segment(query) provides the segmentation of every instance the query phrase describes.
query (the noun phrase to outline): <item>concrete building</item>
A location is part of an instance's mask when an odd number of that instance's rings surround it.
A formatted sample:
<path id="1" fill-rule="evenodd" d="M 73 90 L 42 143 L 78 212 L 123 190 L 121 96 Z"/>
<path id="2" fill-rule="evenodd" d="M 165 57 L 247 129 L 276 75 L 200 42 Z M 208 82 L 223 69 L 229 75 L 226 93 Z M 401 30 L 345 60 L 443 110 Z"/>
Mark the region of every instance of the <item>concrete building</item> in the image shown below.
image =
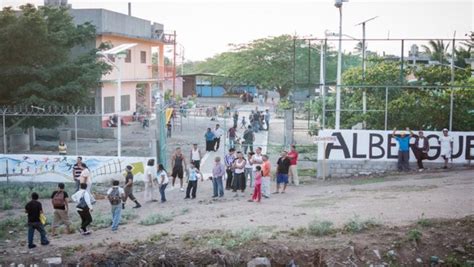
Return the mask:
<path id="1" fill-rule="evenodd" d="M 118 72 L 115 68 L 108 74 L 102 77 L 102 86 L 95 91 L 95 109 L 102 114 L 102 127 L 106 127 L 106 122 L 109 117 L 119 112 L 125 121 L 131 120 L 134 112 L 144 113 L 153 110 L 152 89 L 163 88 L 164 74 L 164 25 L 128 15 L 102 9 L 69 9 L 76 25 L 88 22 L 95 26 L 97 34 L 95 40 L 91 40 L 87 46 L 74 49 L 73 54 L 78 54 L 98 47 L 104 42 L 114 47 L 126 43 L 136 43 L 137 45 L 128 50 L 121 67 L 122 83 L 121 108 L 117 107 L 116 94 Z M 158 56 L 153 61 L 151 57 L 154 53 Z M 108 58 L 113 61 L 113 58 Z"/>

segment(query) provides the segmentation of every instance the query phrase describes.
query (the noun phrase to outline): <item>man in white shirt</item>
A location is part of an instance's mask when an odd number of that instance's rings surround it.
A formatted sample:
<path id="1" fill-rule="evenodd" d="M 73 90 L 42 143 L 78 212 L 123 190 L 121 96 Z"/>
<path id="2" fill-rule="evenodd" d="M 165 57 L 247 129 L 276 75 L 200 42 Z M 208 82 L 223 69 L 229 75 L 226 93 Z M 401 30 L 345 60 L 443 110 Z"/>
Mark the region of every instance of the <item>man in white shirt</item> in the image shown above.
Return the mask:
<path id="1" fill-rule="evenodd" d="M 442 168 L 447 169 L 448 162 L 451 157 L 452 159 L 453 144 L 454 140 L 453 137 L 448 134 L 448 129 L 444 128 L 443 131 L 443 135 L 439 138 L 439 142 L 441 149 L 441 154 L 440 154 L 443 158 L 445 162 L 444 167 Z"/>
<path id="2" fill-rule="evenodd" d="M 220 139 L 223 134 L 224 136 L 224 132 L 222 128 L 221 129 L 219 124 L 216 124 L 216 126 L 214 130 L 213 129 L 213 133 L 215 136 L 214 141 L 215 147 L 214 151 L 218 151 L 220 143 Z"/>
<path id="3" fill-rule="evenodd" d="M 201 150 L 198 147 L 197 143 L 194 143 L 190 153 L 190 161 L 199 171 L 200 167 L 200 163 L 202 158 Z"/>

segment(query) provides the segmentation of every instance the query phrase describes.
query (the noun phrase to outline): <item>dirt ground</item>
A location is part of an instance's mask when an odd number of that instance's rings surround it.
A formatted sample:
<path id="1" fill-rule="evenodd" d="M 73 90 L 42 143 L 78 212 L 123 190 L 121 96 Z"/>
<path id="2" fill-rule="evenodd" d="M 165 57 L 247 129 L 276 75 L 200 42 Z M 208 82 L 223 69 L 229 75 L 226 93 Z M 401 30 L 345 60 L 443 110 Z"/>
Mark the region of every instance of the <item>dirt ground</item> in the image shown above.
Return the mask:
<path id="1" fill-rule="evenodd" d="M 63 262 L 80 263 L 122 264 L 126 266 L 137 266 L 137 260 L 143 264 L 188 265 L 191 261 L 196 265 L 226 264 L 239 265 L 257 256 L 268 256 L 276 266 L 287 264 L 292 259 L 300 266 L 341 265 L 363 265 L 387 263 L 428 265 L 430 256 L 436 256 L 445 261 L 463 263 L 474 260 L 473 252 L 474 240 L 474 169 L 457 170 L 417 173 L 327 181 L 304 180 L 304 184 L 298 187 L 290 186 L 285 194 L 275 194 L 259 203 L 249 203 L 250 190 L 245 191 L 245 196 L 234 197 L 228 190 L 223 199 L 211 199 L 211 181 L 200 182 L 196 200 L 184 200 L 184 193 L 176 189 L 167 193 L 168 203 L 145 203 L 142 208 L 132 211 L 139 217 L 120 226 L 118 233 L 112 233 L 109 228 L 96 230 L 89 237 L 75 234 L 50 237 L 51 245 L 30 250 L 26 249 L 26 235 L 15 232 L 0 244 L 0 263 L 35 263 L 46 257 L 62 256 Z M 378 226 L 358 234 L 353 234 L 337 230 L 327 237 L 316 237 L 304 234 L 303 229 L 309 226 L 315 219 L 330 221 L 335 229 L 345 229 L 351 220 L 369 220 Z M 155 213 L 170 217 L 171 221 L 149 226 L 139 225 L 140 221 Z M 92 214 L 93 217 L 100 213 L 108 217 L 110 206 L 106 200 L 99 200 Z M 420 231 L 421 238 L 415 242 L 406 241 L 407 232 L 415 227 Z M 0 212 L 0 220 L 23 214 L 21 210 Z M 46 213 L 53 213 L 49 200 L 42 200 Z M 419 222 L 430 220 L 430 227 L 419 227 Z M 137 198 L 144 198 L 141 191 Z M 373 250 L 379 251 L 380 259 L 376 254 Z M 238 243 L 229 245 L 229 240 Z M 387 252 L 394 249 L 394 255 Z M 132 208 L 130 202 L 126 209 Z M 422 263 L 416 261 L 420 257 Z"/>

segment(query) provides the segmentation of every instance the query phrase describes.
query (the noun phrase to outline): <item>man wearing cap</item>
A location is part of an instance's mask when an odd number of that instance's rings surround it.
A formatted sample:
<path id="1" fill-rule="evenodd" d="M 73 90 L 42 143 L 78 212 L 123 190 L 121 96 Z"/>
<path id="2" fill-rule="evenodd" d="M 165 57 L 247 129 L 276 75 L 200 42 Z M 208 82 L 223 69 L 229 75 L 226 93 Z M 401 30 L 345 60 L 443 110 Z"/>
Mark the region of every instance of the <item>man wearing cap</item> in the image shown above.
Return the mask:
<path id="1" fill-rule="evenodd" d="M 402 131 L 401 131 L 399 135 L 397 137 L 397 130 L 395 127 L 392 134 L 395 138 L 399 145 L 398 158 L 398 170 L 401 171 L 409 171 L 409 156 L 410 140 L 412 133 L 409 128 L 406 128 L 406 131 L 410 133 L 408 136 L 406 132 Z"/>
<path id="2" fill-rule="evenodd" d="M 124 189 L 125 196 L 122 203 L 122 209 L 125 209 L 125 204 L 127 199 L 129 198 L 136 203 L 135 207 L 132 208 L 140 208 L 141 206 L 137 199 L 136 198 L 133 194 L 133 180 L 134 176 L 132 172 L 133 168 L 131 165 L 127 165 L 126 168 L 126 173 Z"/>
<path id="3" fill-rule="evenodd" d="M 441 147 L 441 152 L 440 154 L 443 158 L 445 162 L 443 169 L 447 169 L 448 167 L 448 162 L 451 157 L 452 159 L 453 144 L 454 140 L 453 137 L 448 134 L 448 129 L 444 128 L 443 130 L 443 134 L 439 139 L 439 143 Z"/>
<path id="4" fill-rule="evenodd" d="M 417 162 L 418 168 L 420 172 L 424 170 L 422 160 L 427 159 L 427 155 L 429 150 L 429 143 L 428 139 L 424 136 L 423 130 L 419 130 L 418 135 L 414 135 L 412 136 L 416 138 L 413 148 L 414 148 L 414 153 L 417 160 Z"/>

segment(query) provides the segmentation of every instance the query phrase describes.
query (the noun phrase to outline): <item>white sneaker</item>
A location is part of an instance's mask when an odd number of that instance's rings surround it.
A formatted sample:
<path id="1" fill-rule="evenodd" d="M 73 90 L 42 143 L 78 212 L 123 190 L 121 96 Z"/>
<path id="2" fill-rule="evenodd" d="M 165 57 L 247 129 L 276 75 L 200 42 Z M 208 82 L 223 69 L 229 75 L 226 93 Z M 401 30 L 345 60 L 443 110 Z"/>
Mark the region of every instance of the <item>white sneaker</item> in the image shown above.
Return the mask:
<path id="1" fill-rule="evenodd" d="M 181 192 L 184 192 L 184 188 L 182 186 L 180 189 Z"/>
<path id="2" fill-rule="evenodd" d="M 417 171 L 421 172 L 425 170 L 424 169 L 422 168 Z"/>

